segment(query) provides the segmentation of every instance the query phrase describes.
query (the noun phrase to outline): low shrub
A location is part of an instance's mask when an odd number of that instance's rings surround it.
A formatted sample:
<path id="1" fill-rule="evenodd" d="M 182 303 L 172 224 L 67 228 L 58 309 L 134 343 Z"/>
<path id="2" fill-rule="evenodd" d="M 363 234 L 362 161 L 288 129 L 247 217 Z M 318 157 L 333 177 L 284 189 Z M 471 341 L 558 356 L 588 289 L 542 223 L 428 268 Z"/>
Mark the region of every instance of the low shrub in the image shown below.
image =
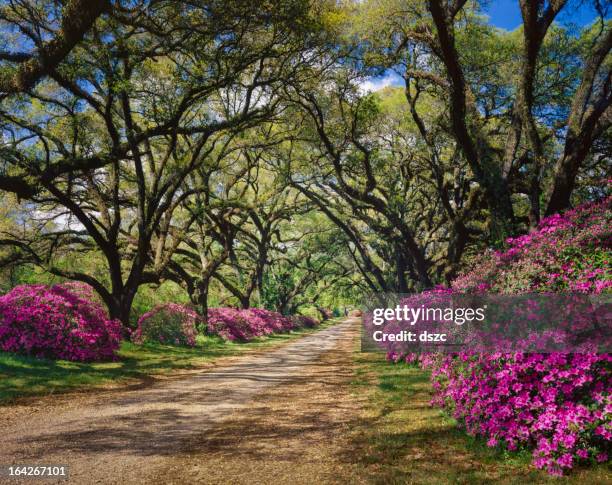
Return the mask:
<path id="1" fill-rule="evenodd" d="M 302 327 L 315 327 L 318 323 L 315 319 L 304 316 L 297 316 L 289 317 L 269 310 L 257 308 L 242 309 L 230 308 L 213 308 L 208 311 L 207 329 L 209 333 L 218 335 L 227 340 L 236 341 L 248 341 L 255 338 L 275 333 L 287 332 Z"/>
<path id="2" fill-rule="evenodd" d="M 241 310 L 240 311 L 241 316 L 245 319 L 255 335 L 258 336 L 268 335 L 274 333 L 281 333 L 290 331 L 295 329 L 295 324 L 291 318 L 270 310 L 258 308 L 250 308 Z"/>
<path id="3" fill-rule="evenodd" d="M 231 308 L 212 308 L 208 310 L 207 327 L 208 333 L 219 336 L 226 340 L 233 341 L 248 341 L 257 336 L 249 323 L 244 317 L 239 309 Z"/>
<path id="4" fill-rule="evenodd" d="M 314 328 L 319 325 L 319 321 L 314 318 L 308 316 L 302 315 L 294 315 L 292 318 L 295 326 L 301 328 Z"/>
<path id="5" fill-rule="evenodd" d="M 18 286 L 0 298 L 0 350 L 43 358 L 77 361 L 96 361 L 113 359 L 120 343 L 122 328 L 120 322 L 109 319 L 102 306 L 88 297 L 94 293 L 87 285 L 77 283 L 66 285 L 57 285 L 49 287 L 44 285 L 26 285 Z"/>
<path id="6" fill-rule="evenodd" d="M 593 354 L 476 354 L 462 353 L 455 356 L 438 357 L 423 363 L 432 370 L 435 394 L 433 403 L 446 408 L 464 425 L 469 434 L 483 436 L 489 446 L 499 446 L 510 450 L 525 449 L 533 450 L 534 464 L 554 475 L 560 475 L 577 464 L 592 461 L 606 461 L 610 450 L 612 407 L 610 396 L 610 356 Z"/>
<path id="7" fill-rule="evenodd" d="M 131 336 L 134 343 L 141 344 L 147 342 L 152 342 L 164 344 L 188 346 L 192 347 L 196 345 L 197 326 L 202 318 L 192 309 L 183 305 L 171 303 L 156 306 L 150 311 L 144 314 L 139 318 L 136 329 Z"/>

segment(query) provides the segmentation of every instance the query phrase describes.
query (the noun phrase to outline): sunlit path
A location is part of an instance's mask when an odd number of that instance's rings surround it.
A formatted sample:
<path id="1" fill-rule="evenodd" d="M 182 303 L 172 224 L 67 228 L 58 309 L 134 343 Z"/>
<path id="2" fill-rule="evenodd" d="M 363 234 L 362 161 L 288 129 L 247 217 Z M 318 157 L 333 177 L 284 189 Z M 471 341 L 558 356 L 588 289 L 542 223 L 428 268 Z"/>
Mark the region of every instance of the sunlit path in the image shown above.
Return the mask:
<path id="1" fill-rule="evenodd" d="M 332 352 L 345 341 L 353 339 L 357 328 L 358 320 L 348 320 L 272 351 L 237 359 L 235 363 L 181 379 L 163 382 L 150 388 L 117 394 L 112 397 L 98 399 L 75 409 L 56 409 L 52 414 L 42 413 L 27 421 L 20 420 L 9 425 L 4 432 L 4 444 L 0 453 L 0 462 L 30 462 L 61 463 L 70 466 L 70 479 L 72 483 L 103 483 L 148 482 L 172 462 L 205 446 L 212 429 L 249 413 L 252 399 L 264 390 L 294 382 L 309 382 L 313 377 L 325 383 L 328 378 L 332 387 L 334 374 L 343 370 L 330 368 L 327 373 L 315 373 L 320 357 Z M 233 428 L 233 432 L 239 435 L 248 431 Z"/>

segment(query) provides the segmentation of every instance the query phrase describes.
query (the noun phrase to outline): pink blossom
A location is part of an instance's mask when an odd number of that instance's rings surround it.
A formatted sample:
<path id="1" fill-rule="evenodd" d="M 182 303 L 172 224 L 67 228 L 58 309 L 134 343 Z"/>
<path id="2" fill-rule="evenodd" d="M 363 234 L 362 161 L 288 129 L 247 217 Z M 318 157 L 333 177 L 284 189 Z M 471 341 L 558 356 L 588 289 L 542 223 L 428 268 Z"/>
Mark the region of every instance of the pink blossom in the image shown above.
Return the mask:
<path id="1" fill-rule="evenodd" d="M 109 319 L 101 304 L 95 301 L 93 289 L 84 283 L 70 282 L 66 284 L 48 287 L 43 285 L 26 285 L 18 286 L 5 295 L 0 297 L 0 350 L 35 356 L 42 358 L 84 361 L 111 360 L 115 358 L 115 352 L 119 347 L 122 331 L 120 322 Z"/>
<path id="2" fill-rule="evenodd" d="M 197 331 L 196 326 L 201 322 L 201 317 L 192 309 L 182 305 L 172 303 L 168 303 L 157 306 L 150 311 L 145 313 L 139 318 L 137 328 L 132 335 L 132 340 L 136 343 L 141 344 L 145 342 L 158 342 L 164 344 L 170 342 L 176 345 L 195 346 Z"/>
<path id="3" fill-rule="evenodd" d="M 576 462 L 592 456 L 599 462 L 606 462 L 612 445 L 612 354 L 585 353 L 488 353 L 426 354 L 407 356 L 394 352 L 390 361 L 415 363 L 430 370 L 434 393 L 431 404 L 446 408 L 471 435 L 483 436 L 489 446 L 505 443 L 508 449 L 524 448 L 533 449 L 533 464 L 553 475 L 560 475 L 575 466 Z M 587 204 L 572 210 L 546 218 L 531 233 L 507 240 L 509 247 L 504 251 L 490 251 L 480 258 L 472 270 L 456 279 L 449 290 L 459 293 L 481 293 L 485 291 L 503 294 L 574 291 L 595 294 L 609 292 L 612 287 L 612 274 L 610 262 L 612 254 L 612 196 L 600 202 Z M 533 309 L 526 304 L 524 313 L 526 322 Z M 550 334 L 551 339 L 563 336 Z"/>

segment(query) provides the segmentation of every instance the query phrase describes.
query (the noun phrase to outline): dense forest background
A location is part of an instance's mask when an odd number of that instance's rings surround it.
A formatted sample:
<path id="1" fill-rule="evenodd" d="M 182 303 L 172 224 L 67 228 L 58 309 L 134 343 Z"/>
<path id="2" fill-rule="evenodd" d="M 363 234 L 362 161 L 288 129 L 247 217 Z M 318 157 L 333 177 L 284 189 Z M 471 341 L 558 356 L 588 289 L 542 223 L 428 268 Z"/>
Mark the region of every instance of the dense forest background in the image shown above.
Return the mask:
<path id="1" fill-rule="evenodd" d="M 91 284 L 113 317 L 129 323 L 154 304 L 165 301 L 190 302 L 205 316 L 209 306 L 267 307 L 286 314 L 355 306 L 370 292 L 411 292 L 449 282 L 486 248 L 503 248 L 506 239 L 533 229 L 543 217 L 610 194 L 612 139 L 612 24 L 609 3 L 597 0 L 519 0 L 522 25 L 510 32 L 490 25 L 487 2 L 457 0 L 283 1 L 2 0 L 0 8 L 0 293 L 20 284 L 76 280 Z M 580 26 L 570 21 L 582 8 L 593 12 L 592 22 Z M 370 88 L 380 79 L 395 80 L 376 92 Z"/>

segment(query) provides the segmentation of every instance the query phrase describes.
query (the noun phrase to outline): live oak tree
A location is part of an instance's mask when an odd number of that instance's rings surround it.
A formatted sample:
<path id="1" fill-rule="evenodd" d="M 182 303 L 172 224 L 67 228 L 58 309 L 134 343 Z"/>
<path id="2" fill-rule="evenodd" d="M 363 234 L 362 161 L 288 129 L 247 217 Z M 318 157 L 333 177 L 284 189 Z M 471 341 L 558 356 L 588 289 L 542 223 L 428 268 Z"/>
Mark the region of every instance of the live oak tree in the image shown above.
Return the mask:
<path id="1" fill-rule="evenodd" d="M 250 207 L 246 208 L 246 217 L 243 224 L 235 226 L 236 234 L 235 244 L 229 254 L 228 264 L 216 270 L 214 276 L 238 301 L 243 309 L 251 306 L 255 296 L 260 304 L 264 290 L 264 276 L 274 255 L 286 242 L 286 231 L 282 228 L 292 221 L 293 217 L 310 211 L 311 207 L 300 193 L 283 184 L 279 184 L 261 177 L 251 182 Z M 264 168 L 259 168 L 261 174 Z"/>
<path id="2" fill-rule="evenodd" d="M 94 23 L 104 12 L 108 13 L 111 9 L 111 2 L 107 0 L 71 0 L 67 2 L 37 0 L 39 1 L 4 1 L 0 3 L 0 21 L 3 25 L 2 38 L 6 46 L 13 45 L 19 48 L 0 51 L 0 99 L 12 94 L 30 90 L 38 81 L 51 74 L 77 44 L 81 42 Z M 116 2 L 114 8 L 121 8 L 120 2 Z"/>
<path id="3" fill-rule="evenodd" d="M 482 229 L 470 220 L 478 209 L 479 193 L 474 190 L 453 144 L 438 137 L 435 148 L 420 140 L 432 139 L 425 125 L 438 117 L 441 109 L 430 102 L 431 119 L 417 118 L 418 123 L 411 119 L 400 90 L 399 110 L 397 91 L 388 91 L 381 96 L 360 96 L 348 77 L 341 82 L 336 74 L 334 80 L 328 79 L 318 84 L 326 87 L 309 90 L 288 90 L 288 95 L 304 114 L 296 123 L 300 128 L 292 144 L 276 157 L 295 187 L 314 202 L 347 235 L 359 261 L 359 266 L 373 290 L 406 292 L 415 289 L 415 284 L 425 288 L 444 278 L 450 278 L 456 270 L 470 238 L 482 233 Z M 422 107 L 423 99 L 411 101 Z"/>
<path id="4" fill-rule="evenodd" d="M 482 189 L 490 214 L 491 239 L 495 240 L 520 229 L 522 216 L 516 195 L 524 196 L 529 202 L 528 218 L 532 226 L 542 216 L 568 207 L 578 171 L 591 154 L 592 148 L 610 127 L 610 22 L 601 18 L 575 39 L 571 33 L 553 23 L 560 14 L 572 8 L 571 2 L 559 1 L 527 0 L 519 2 L 524 22 L 520 32 L 506 33 L 485 24 L 477 2 L 455 1 L 401 2 L 390 0 L 382 2 L 363 2 L 353 14 L 351 31 L 359 35 L 364 60 L 372 70 L 392 69 L 404 78 L 407 91 L 416 83 L 445 102 L 448 118 L 440 122 L 440 127 L 453 137 L 463 159 L 468 162 L 473 179 Z"/>
<path id="5" fill-rule="evenodd" d="M 221 265 L 225 264 L 230 257 L 235 260 L 235 246 L 238 239 L 238 233 L 247 222 L 253 209 L 253 183 L 257 177 L 259 168 L 258 160 L 244 155 L 254 148 L 248 136 L 241 136 L 239 140 L 228 140 L 210 156 L 208 161 L 197 168 L 188 178 L 186 186 L 195 193 L 182 202 L 183 209 L 192 222 L 189 227 L 182 235 L 182 242 L 173 253 L 163 277 L 176 282 L 185 288 L 192 303 L 197 306 L 202 317 L 206 320 L 208 311 L 209 288 Z"/>
<path id="6" fill-rule="evenodd" d="M 181 202 L 199 189 L 184 190 L 183 183 L 206 159 L 220 140 L 268 118 L 274 111 L 277 84 L 301 70 L 300 57 L 305 47 L 298 25 L 305 17 L 290 17 L 299 11 L 300 2 L 288 2 L 283 10 L 271 5 L 266 10 L 244 2 L 188 4 L 181 2 L 161 2 L 156 9 L 144 9 L 144 17 L 112 19 L 91 32 L 91 38 L 73 50 L 70 61 L 52 71 L 50 80 L 39 84 L 25 96 L 18 96 L 3 104 L 0 118 L 6 142 L 1 150 L 7 176 L 31 179 L 29 198 L 51 215 L 58 206 L 68 210 L 77 223 L 58 233 L 52 246 L 69 244 L 74 250 L 95 249 L 103 254 L 109 274 L 106 279 L 52 265 L 51 259 L 31 250 L 31 256 L 53 273 L 90 283 L 107 303 L 110 314 L 128 324 L 131 305 L 140 284 L 157 280 L 170 259 L 167 255 L 150 260 L 152 239 L 160 236 L 166 240 L 160 247 L 170 254 L 181 242 L 175 235 L 183 233 L 191 222 L 188 216 L 170 230 L 170 224 Z"/>
<path id="7" fill-rule="evenodd" d="M 581 44 L 581 67 L 582 71 L 579 84 L 571 99 L 571 107 L 566 119 L 567 129 L 563 150 L 556 162 L 545 215 L 549 215 L 569 207 L 579 171 L 593 153 L 593 148 L 603 143 L 601 139 L 610 137 L 612 125 L 612 23 L 608 20 L 600 27 L 595 24 Z"/>

